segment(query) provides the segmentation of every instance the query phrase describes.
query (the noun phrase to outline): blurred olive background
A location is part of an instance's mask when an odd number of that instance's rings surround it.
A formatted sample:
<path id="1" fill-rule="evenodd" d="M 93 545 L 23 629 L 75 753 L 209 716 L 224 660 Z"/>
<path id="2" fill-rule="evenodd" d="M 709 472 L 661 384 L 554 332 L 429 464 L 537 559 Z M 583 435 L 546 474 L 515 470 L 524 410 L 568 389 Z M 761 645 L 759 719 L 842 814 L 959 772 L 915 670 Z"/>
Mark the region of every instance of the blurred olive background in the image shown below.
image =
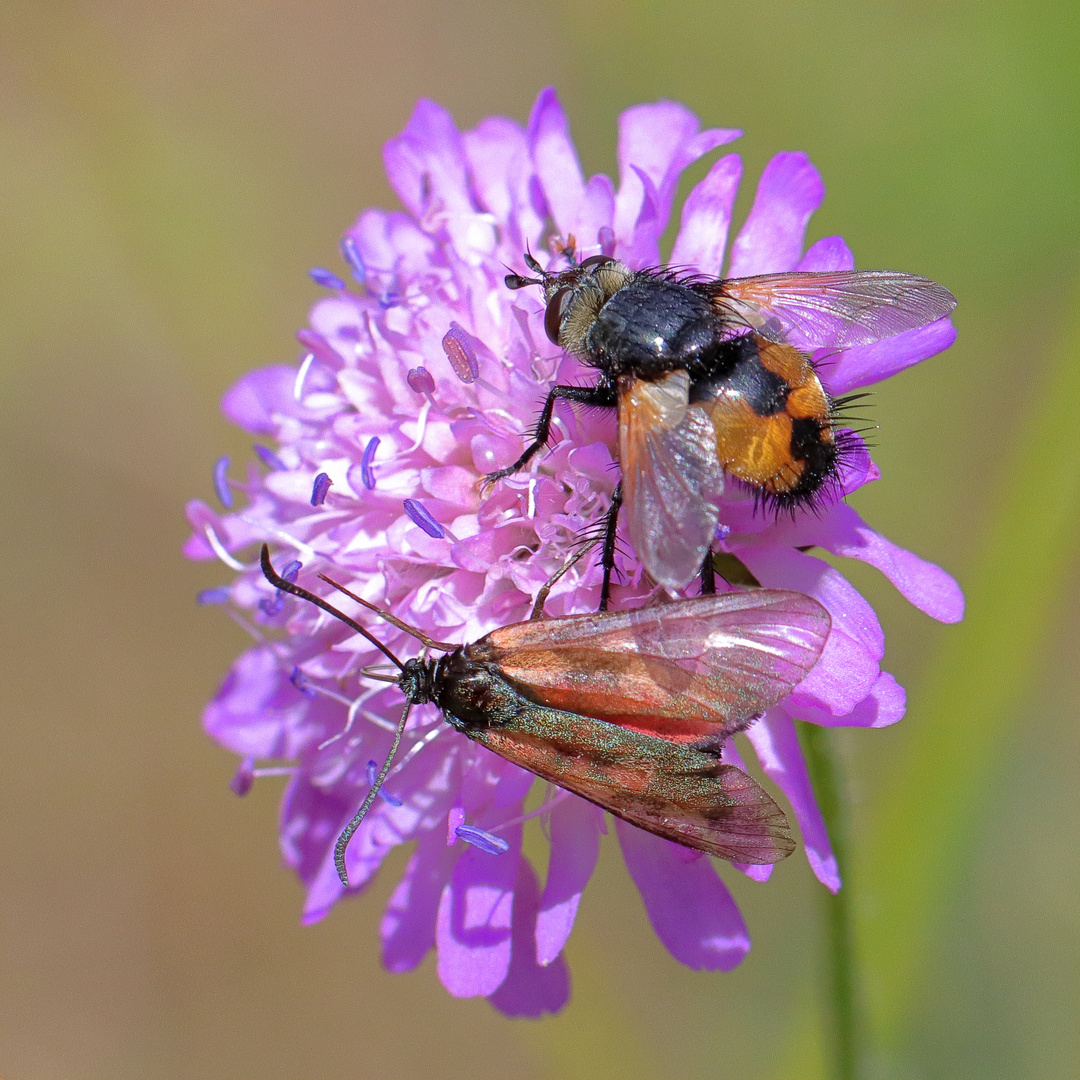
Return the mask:
<path id="1" fill-rule="evenodd" d="M 439 988 L 432 965 L 392 977 L 378 967 L 376 922 L 402 860 L 393 860 L 371 893 L 312 929 L 297 927 L 301 892 L 276 855 L 276 781 L 238 802 L 226 788 L 235 762 L 200 733 L 199 712 L 245 639 L 219 612 L 194 607 L 196 589 L 223 582 L 226 570 L 181 560 L 184 500 L 211 496 L 210 465 L 223 452 L 243 460 L 251 442 L 220 419 L 218 397 L 246 369 L 295 358 L 295 335 L 317 293 L 305 269 L 337 264 L 336 238 L 366 204 L 393 205 L 379 153 L 423 94 L 447 104 L 463 126 L 495 112 L 523 119 L 542 85 L 558 86 L 588 171 L 614 170 L 615 117 L 626 105 L 663 96 L 683 99 L 710 125 L 742 127 L 749 179 L 779 149 L 809 151 L 829 189 L 810 238 L 842 231 L 863 265 L 929 274 L 960 296 L 956 347 L 878 388 L 872 405 L 883 477 L 856 500 L 874 526 L 957 574 L 973 600 L 968 623 L 943 628 L 906 606 L 872 570 L 849 570 L 880 611 L 889 639 L 887 664 L 910 689 L 909 715 L 897 729 L 839 734 L 852 806 L 852 882 L 875 1077 L 1052 1079 L 1079 1076 L 1077 733 L 1077 411 L 1080 398 L 1080 8 L 1074 2 L 670 2 L 235 0 L 10 0 L 0 6 L 0 392 L 3 410 L 3 743 L 0 761 L 0 1073 L 4 1080 L 368 1076 L 451 1078 L 810 1078 L 824 1075 L 818 1001 L 823 980 L 820 891 L 798 856 L 761 887 L 730 875 L 756 945 L 737 973 L 705 976 L 681 969 L 655 941 L 614 846 L 606 851 L 569 948 L 576 997 L 560 1018 L 511 1023 L 480 1001 L 453 1001 Z"/>

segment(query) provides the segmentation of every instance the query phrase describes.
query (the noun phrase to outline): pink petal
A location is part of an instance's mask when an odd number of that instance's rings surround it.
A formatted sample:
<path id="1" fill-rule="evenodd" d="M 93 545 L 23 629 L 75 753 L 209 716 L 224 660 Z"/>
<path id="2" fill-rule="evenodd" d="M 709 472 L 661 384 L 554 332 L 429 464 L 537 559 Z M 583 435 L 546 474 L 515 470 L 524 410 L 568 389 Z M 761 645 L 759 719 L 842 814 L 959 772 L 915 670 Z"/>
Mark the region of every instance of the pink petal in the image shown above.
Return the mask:
<path id="1" fill-rule="evenodd" d="M 520 856 L 521 830 L 519 825 L 502 836 L 512 844 L 510 850 L 500 855 L 492 855 L 470 846 L 457 861 L 451 880 L 442 891 L 436 922 L 437 968 L 440 979 L 448 992 L 457 997 L 490 996 L 502 984 L 509 970 L 512 949 L 511 926 L 515 884 Z"/>
<path id="2" fill-rule="evenodd" d="M 338 793 L 331 793 L 310 783 L 307 778 L 297 773 L 288 785 L 282 802 L 280 844 L 283 860 L 295 872 L 307 889 L 301 923 L 308 926 L 324 918 L 345 892 L 334 867 L 333 848 L 338 835 L 356 808 Z M 357 891 L 358 886 L 355 882 L 351 891 Z"/>
<path id="3" fill-rule="evenodd" d="M 687 863 L 676 850 L 677 845 L 616 819 L 615 823 L 627 868 L 641 895 L 654 931 L 675 959 L 694 970 L 731 970 L 741 962 L 750 948 L 748 932 L 736 905 L 708 858 L 699 858 Z"/>
<path id="4" fill-rule="evenodd" d="M 821 364 L 821 377 L 826 389 L 835 396 L 881 381 L 950 347 L 956 339 L 956 332 L 950 320 L 946 318 L 874 343 L 850 349 L 836 355 L 834 359 Z"/>
<path id="5" fill-rule="evenodd" d="M 581 896 L 594 870 L 599 853 L 599 841 L 603 815 L 600 809 L 587 801 L 571 796 L 554 807 L 550 814 L 550 852 L 547 878 L 536 922 L 536 956 L 541 965 L 550 964 L 561 952 L 571 932 Z"/>
<path id="6" fill-rule="evenodd" d="M 666 225 L 679 176 L 688 165 L 716 147 L 738 138 L 742 133 L 733 129 L 708 129 L 700 132 L 697 115 L 681 104 L 670 100 L 633 106 L 620 116 L 618 150 L 620 187 L 616 198 L 615 231 L 621 239 L 630 237 L 641 217 L 645 189 L 641 181 L 641 172 L 648 177 L 659 197 L 656 208 L 661 233 Z"/>
<path id="7" fill-rule="evenodd" d="M 879 673 L 879 662 L 884 650 L 883 635 L 874 610 L 841 575 L 821 561 L 796 551 L 763 547 L 740 547 L 737 553 L 762 584 L 769 587 L 793 589 L 814 596 L 829 610 L 833 623 L 822 657 L 807 677 L 800 682 L 789 698 L 793 707 L 811 706 L 826 709 L 835 716 L 846 715 L 871 692 Z"/>
<path id="8" fill-rule="evenodd" d="M 203 729 L 221 745 L 243 756 L 259 758 L 294 758 L 310 740 L 315 725 L 305 723 L 312 703 L 294 687 L 280 667 L 273 651 L 269 646 L 260 646 L 242 653 L 233 664 L 218 692 L 205 709 L 203 715 Z"/>
<path id="9" fill-rule="evenodd" d="M 403 875 L 391 896 L 381 922 L 380 933 L 383 945 L 383 964 L 390 972 L 405 972 L 418 966 L 435 943 L 435 924 L 441 894 L 462 851 L 448 848 L 441 831 L 432 830 L 422 833 Z"/>
<path id="10" fill-rule="evenodd" d="M 577 219 L 585 194 L 585 183 L 574 145 L 570 136 L 568 121 L 554 88 L 545 88 L 539 95 L 530 116 L 527 135 L 538 179 L 552 217 L 564 239 L 571 232 Z"/>
<path id="11" fill-rule="evenodd" d="M 474 130 L 465 132 L 462 137 L 473 186 L 482 207 L 495 215 L 501 223 L 507 223 L 517 208 L 514 187 L 517 166 L 528 159 L 528 146 L 522 126 L 507 118 L 495 116 L 483 119 Z"/>
<path id="12" fill-rule="evenodd" d="M 851 712 L 839 717 L 826 710 L 808 703 L 805 699 L 792 700 L 790 696 L 778 706 L 793 717 L 826 726 L 883 727 L 893 724 L 902 719 L 906 708 L 906 695 L 904 690 L 889 673 L 881 671 L 870 693 Z"/>
<path id="13" fill-rule="evenodd" d="M 810 217 L 819 208 L 824 196 L 824 187 L 819 174 L 806 155 L 800 152 L 780 153 L 769 162 L 762 174 L 752 208 L 733 246 L 728 276 L 735 277 L 792 271 L 800 261 L 805 230 Z"/>
<path id="14" fill-rule="evenodd" d="M 295 367 L 275 365 L 250 372 L 237 381 L 222 397 L 222 411 L 229 420 L 255 434 L 274 434 L 278 431 L 278 417 L 303 415 L 306 411 L 294 400 L 293 391 L 297 371 Z"/>
<path id="15" fill-rule="evenodd" d="M 854 257 L 843 238 L 839 236 L 824 237 L 811 246 L 797 265 L 796 270 L 812 272 L 837 271 L 848 271 L 854 269 Z"/>
<path id="16" fill-rule="evenodd" d="M 835 555 L 858 559 L 879 569 L 906 599 L 921 611 L 944 623 L 956 623 L 964 617 L 964 596 L 955 580 L 941 568 L 896 545 L 869 527 L 852 507 L 846 504 L 836 504 L 818 519 L 808 516 L 798 523 L 796 546 L 818 545 Z"/>
<path id="17" fill-rule="evenodd" d="M 515 886 L 512 925 L 512 950 L 509 970 L 504 981 L 490 998 L 491 1004 L 505 1015 L 536 1018 L 546 1013 L 557 1013 L 569 999 L 570 986 L 568 970 L 561 956 L 547 966 L 539 964 L 536 953 L 536 933 L 539 891 L 535 873 L 528 860 L 523 857 L 519 860 L 518 876 Z"/>
<path id="18" fill-rule="evenodd" d="M 472 203 L 468 188 L 464 147 L 459 133 L 450 114 L 444 107 L 428 99 L 420 99 L 402 135 L 388 141 L 384 148 L 384 160 L 389 181 L 404 205 L 418 218 L 430 204 L 439 204 L 448 211 L 472 210 Z"/>
<path id="19" fill-rule="evenodd" d="M 672 265 L 691 267 L 706 275 L 720 277 L 733 208 L 742 172 L 741 160 L 737 154 L 730 154 L 715 162 L 706 176 L 689 194 L 683 208 L 680 231 L 672 251 L 671 260 Z"/>
<path id="20" fill-rule="evenodd" d="M 819 880 L 834 893 L 840 889 L 840 877 L 823 818 L 815 796 L 793 722 L 779 710 L 774 709 L 747 730 L 746 734 L 757 754 L 764 771 L 781 789 L 791 804 L 801 831 L 808 861 Z"/>

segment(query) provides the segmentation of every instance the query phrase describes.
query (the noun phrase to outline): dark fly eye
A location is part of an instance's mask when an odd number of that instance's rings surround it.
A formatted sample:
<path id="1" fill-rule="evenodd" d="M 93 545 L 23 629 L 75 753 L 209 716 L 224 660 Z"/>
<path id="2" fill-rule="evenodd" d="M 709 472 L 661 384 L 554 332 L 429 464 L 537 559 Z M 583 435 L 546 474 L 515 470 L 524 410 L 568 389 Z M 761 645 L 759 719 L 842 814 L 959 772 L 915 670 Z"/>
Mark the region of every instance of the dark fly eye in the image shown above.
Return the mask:
<path id="1" fill-rule="evenodd" d="M 580 269 L 585 270 L 615 261 L 612 257 L 603 254 L 591 256 L 582 261 L 579 265 Z"/>
<path id="2" fill-rule="evenodd" d="M 572 291 L 571 287 L 564 287 L 556 292 L 548 302 L 545 315 L 545 331 L 550 341 L 554 344 L 559 345 L 559 332 L 565 308 Z"/>

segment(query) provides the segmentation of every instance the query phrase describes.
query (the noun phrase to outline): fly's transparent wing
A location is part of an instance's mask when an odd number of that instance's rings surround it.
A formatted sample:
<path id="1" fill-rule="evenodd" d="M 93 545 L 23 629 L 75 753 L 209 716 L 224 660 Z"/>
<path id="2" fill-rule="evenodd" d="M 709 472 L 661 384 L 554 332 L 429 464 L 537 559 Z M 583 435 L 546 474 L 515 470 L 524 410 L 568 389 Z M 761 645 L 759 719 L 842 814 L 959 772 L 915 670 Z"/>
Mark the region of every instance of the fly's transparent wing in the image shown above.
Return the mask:
<path id="1" fill-rule="evenodd" d="M 630 536 L 637 554 L 651 577 L 666 588 L 682 588 L 697 574 L 713 540 L 718 517 L 717 503 L 723 490 L 723 470 L 717 455 L 715 429 L 703 406 L 689 404 L 689 374 L 685 371 L 675 371 L 656 383 L 628 378 L 619 383 L 620 460 L 623 472 L 624 504 Z"/>
<path id="2" fill-rule="evenodd" d="M 925 277 L 890 271 L 843 271 L 774 274 L 722 280 L 702 287 L 723 313 L 748 326 L 767 339 L 790 344 L 807 351 L 822 348 L 845 349 L 870 343 L 925 325 L 950 315 L 957 303 L 950 290 Z"/>

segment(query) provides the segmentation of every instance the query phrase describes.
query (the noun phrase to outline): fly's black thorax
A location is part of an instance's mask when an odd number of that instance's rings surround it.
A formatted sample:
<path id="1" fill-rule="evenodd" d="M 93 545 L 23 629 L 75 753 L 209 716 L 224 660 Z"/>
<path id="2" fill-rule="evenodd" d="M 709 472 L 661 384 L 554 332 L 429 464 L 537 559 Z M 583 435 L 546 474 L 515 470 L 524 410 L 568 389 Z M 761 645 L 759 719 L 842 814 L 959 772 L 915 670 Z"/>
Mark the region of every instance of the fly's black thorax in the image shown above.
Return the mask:
<path id="1" fill-rule="evenodd" d="M 724 326 L 710 300 L 684 285 L 640 272 L 603 305 L 585 336 L 585 362 L 601 369 L 611 378 L 626 374 L 652 381 L 673 370 L 688 369 L 692 376 L 714 369 L 724 344 Z"/>
<path id="2" fill-rule="evenodd" d="M 435 661 L 433 679 L 433 700 L 443 713 L 448 723 L 465 734 L 485 728 L 512 724 L 522 709 L 530 705 L 506 683 L 493 663 L 470 658 L 468 654 L 469 646 L 463 646 Z"/>

